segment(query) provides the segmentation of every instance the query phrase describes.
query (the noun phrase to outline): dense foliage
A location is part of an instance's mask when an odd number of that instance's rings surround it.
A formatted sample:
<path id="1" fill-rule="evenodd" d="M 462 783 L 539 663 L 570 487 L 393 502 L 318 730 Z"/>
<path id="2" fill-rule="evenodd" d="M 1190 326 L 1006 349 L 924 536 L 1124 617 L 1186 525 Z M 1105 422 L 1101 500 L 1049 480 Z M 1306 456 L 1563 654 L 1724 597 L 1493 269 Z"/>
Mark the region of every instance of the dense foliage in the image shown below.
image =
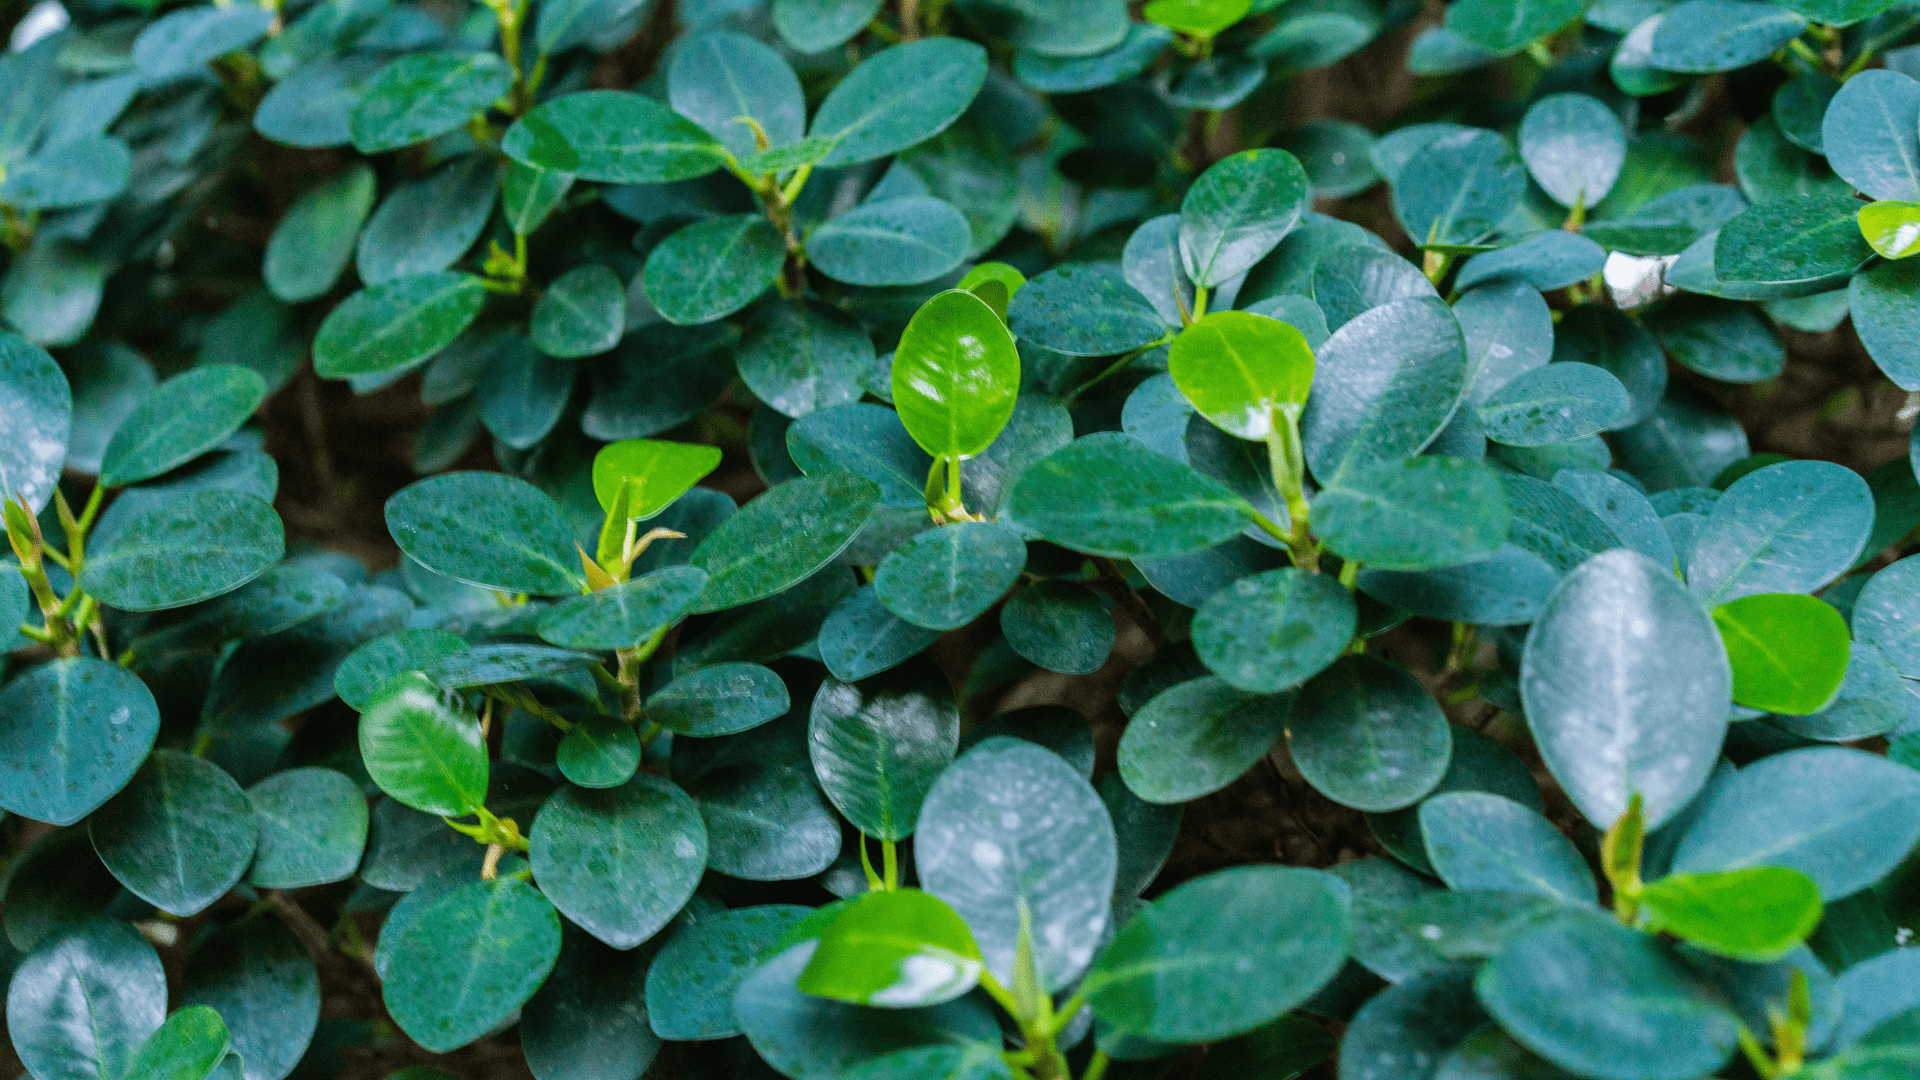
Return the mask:
<path id="1" fill-rule="evenodd" d="M 1857 370 L 1827 410 L 1907 429 L 1920 404 L 1920 3 L 1903 0 L 1164 0 L 512 0 L 46 3 L 21 18 L 0 67 L 0 481 L 12 561 L 0 571 L 5 1017 L 18 1062 L 36 1080 L 759 1077 L 954 1080 L 1340 1076 L 1348 1080 L 1911 1079 L 1920 1067 L 1920 866 L 1920 459 L 1843 444 L 1833 462 L 1757 453 L 1733 411 L 1784 394 L 1790 366 Z M 276 509 L 281 467 L 322 453 L 335 389 L 432 406 L 411 445 L 416 480 L 377 493 L 400 565 L 379 572 Z M 1193 858 L 1195 805 L 1215 829 L 1286 818 L 1313 843 Z M 283 400 L 309 442 L 262 429 Z"/>

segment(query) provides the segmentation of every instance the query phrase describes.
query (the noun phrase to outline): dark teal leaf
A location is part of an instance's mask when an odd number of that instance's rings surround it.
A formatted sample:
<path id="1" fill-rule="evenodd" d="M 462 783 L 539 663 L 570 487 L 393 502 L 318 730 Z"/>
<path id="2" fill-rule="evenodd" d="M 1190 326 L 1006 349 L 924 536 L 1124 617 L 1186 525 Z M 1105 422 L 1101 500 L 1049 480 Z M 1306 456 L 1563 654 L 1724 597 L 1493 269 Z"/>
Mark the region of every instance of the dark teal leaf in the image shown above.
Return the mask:
<path id="1" fill-rule="evenodd" d="M 568 781 L 583 788 L 601 789 L 619 786 L 631 779 L 642 760 L 643 748 L 634 729 L 623 720 L 595 714 L 581 719 L 562 738 L 555 751 L 555 764 Z"/>
<path id="2" fill-rule="evenodd" d="M 87 135 L 52 144 L 11 168 L 0 187 L 0 199 L 21 210 L 49 210 L 76 207 L 110 199 L 126 188 L 133 158 L 125 142 L 107 135 Z"/>
<path id="3" fill-rule="evenodd" d="M 867 585 L 850 595 L 831 613 L 820 627 L 817 644 L 823 662 L 835 678 L 849 682 L 864 679 L 895 667 L 923 651 L 941 636 L 941 632 L 920 627 L 900 619 L 882 605 L 873 586 Z"/>
<path id="4" fill-rule="evenodd" d="M 566 648 L 607 650 L 636 647 L 658 631 L 676 621 L 696 599 L 707 582 L 706 573 L 694 567 L 668 567 L 592 593 L 568 599 L 541 615 L 538 625 L 542 638 Z"/>
<path id="5" fill-rule="evenodd" d="M 96 551 L 90 551 L 80 576 L 80 586 L 105 604 L 130 611 L 150 611 L 184 606 L 228 593 L 263 573 L 283 555 L 285 543 L 282 523 L 268 504 L 250 494 L 216 489 L 194 491 L 138 513 L 110 536 Z"/>
<path id="6" fill-rule="evenodd" d="M 811 757 L 822 787 L 844 816 L 867 835 L 896 841 L 913 833 L 926 794 L 958 749 L 958 709 L 938 670 L 918 665 L 857 684 L 827 680 L 812 702 L 809 725 Z"/>
<path id="7" fill-rule="evenodd" d="M 244 1080 L 278 1080 L 292 1072 L 314 1037 L 321 1010 L 321 985 L 316 969 L 299 939 L 273 918 L 256 916 L 221 928 L 197 943 L 188 961 L 179 1004 L 207 1006 L 217 1010 L 231 1034 L 233 1051 L 242 1058 Z"/>
<path id="8" fill-rule="evenodd" d="M 1581 5 L 1575 0 L 1462 0 L 1448 9 L 1445 25 L 1450 30 L 1464 38 L 1500 55 L 1512 53 L 1558 29 L 1579 16 Z"/>
<path id="9" fill-rule="evenodd" d="M 1104 665 L 1115 643 L 1116 631 L 1107 600 L 1084 585 L 1063 581 L 1042 581 L 1014 594 L 1000 610 L 1001 632 L 1013 650 L 1046 670 L 1067 674 L 1089 674 Z"/>
<path id="10" fill-rule="evenodd" d="M 1674 815 L 1704 784 L 1723 740 L 1731 702 L 1731 674 L 1719 635 L 1705 609 L 1675 579 L 1672 571 L 1631 550 L 1615 549 L 1593 557 L 1568 574 L 1543 609 L 1527 639 L 1519 680 L 1527 718 L 1547 765 L 1588 819 L 1604 829 L 1623 814 L 1633 793 L 1644 797 L 1647 826 L 1656 827 Z"/>
<path id="11" fill-rule="evenodd" d="M 1855 218 L 1860 203 L 1850 196 L 1833 194 L 1806 194 L 1766 202 L 1743 211 L 1722 226 L 1714 250 L 1714 273 L 1726 281 L 1740 282 L 1824 284 L 1835 288 L 1873 255 Z"/>
<path id="12" fill-rule="evenodd" d="M 1295 700 L 1287 730 L 1288 744 L 1295 762 L 1312 787 L 1343 805 L 1375 812 L 1407 807 L 1430 791 L 1446 772 L 1452 748 L 1444 712 L 1425 688 L 1404 669 L 1369 656 L 1343 659 L 1305 684 Z"/>
<path id="13" fill-rule="evenodd" d="M 782 39 L 804 54 L 814 54 L 839 47 L 860 33 L 872 20 L 884 4 L 884 0 L 776 0 L 772 5 L 773 24 Z"/>
<path id="14" fill-rule="evenodd" d="M 1605 261 L 1605 251 L 1588 238 L 1561 230 L 1549 230 L 1514 245 L 1472 256 L 1455 276 L 1454 287 L 1464 292 L 1481 284 L 1501 281 L 1517 281 L 1543 291 L 1558 289 L 1589 278 L 1601 271 Z"/>
<path id="15" fill-rule="evenodd" d="M 410 1038 L 427 1049 L 443 1053 L 470 1043 L 509 1020 L 537 989 L 555 963 L 561 948 L 561 922 L 552 905 L 526 881 L 506 877 L 465 883 L 436 901 L 415 921 L 400 930 L 384 980 L 383 1000 L 394 1021 Z M 450 985 L 464 988 L 460 994 L 447 993 Z"/>
<path id="16" fill-rule="evenodd" d="M 718 216 L 686 226 L 670 235 L 651 251 L 642 275 L 648 301 L 670 322 L 687 325 L 709 322 L 742 309 L 778 279 L 786 254 L 784 239 L 762 214 Z"/>
<path id="17" fill-rule="evenodd" d="M 1015 980 L 1015 955 L 1022 935 L 1027 934 L 1043 992 L 1069 986 L 1091 960 L 1103 936 L 1112 900 L 1117 855 L 1113 826 L 1102 801 L 1083 777 L 1056 755 L 1030 743 L 1002 737 L 984 741 L 953 764 L 927 794 L 915 843 L 916 865 L 923 888 L 951 906 L 967 923 L 990 972 L 1005 985 Z"/>
<path id="18" fill-rule="evenodd" d="M 1234 687 L 1254 693 L 1271 693 L 1297 686 L 1333 663 L 1347 647 L 1355 632 L 1357 613 L 1350 591 L 1328 577 L 1288 568 L 1245 577 L 1215 593 L 1195 614 L 1192 633 L 1196 650 L 1208 668 Z"/>
<path id="19" fill-rule="evenodd" d="M 436 659 L 466 650 L 467 645 L 461 638 L 445 630 L 418 628 L 403 630 L 377 638 L 355 649 L 339 664 L 334 677 L 334 687 L 343 701 L 357 711 L 364 710 L 375 694 L 388 679 L 403 672 L 426 669 Z"/>
<path id="20" fill-rule="evenodd" d="M 922 532 L 894 549 L 880 564 L 874 579 L 877 596 L 886 608 L 907 621 L 929 629 L 948 630 L 966 625 L 995 603 L 1015 584 L 1026 563 L 1026 547 L 1017 529 L 991 522 L 960 522 Z"/>
<path id="21" fill-rule="evenodd" d="M 549 285 L 534 307 L 529 332 L 534 343 L 546 356 L 568 358 L 590 356 L 609 350 L 618 342 L 626 326 L 625 288 L 613 270 L 595 263 L 572 269 Z"/>
<path id="22" fill-rule="evenodd" d="M 1687 73 L 1707 73 L 1734 70 L 1763 59 L 1800 34 L 1809 24 L 1804 17 L 1756 0 L 1688 0 L 1669 12 L 1652 39 L 1650 62 L 1663 70 Z"/>
<path id="23" fill-rule="evenodd" d="M 245 793 L 221 768 L 201 758 L 171 750 L 158 750 L 122 791 L 90 817 L 89 831 L 100 860 L 130 891 L 165 911 L 183 917 L 199 913 L 239 882 L 254 854 L 259 827 Z"/>
<path id="24" fill-rule="evenodd" d="M 795 464 L 809 476 L 843 469 L 881 486 L 880 506 L 903 509 L 924 507 L 924 486 L 933 460 L 912 440 L 894 411 L 869 403 L 852 403 L 808 412 L 789 427 L 784 440 Z"/>
<path id="25" fill-rule="evenodd" d="M 397 149 L 454 130 L 485 111 L 511 88 L 515 73 L 505 60 L 491 52 L 432 52 L 403 57 L 386 66 L 366 84 L 353 111 L 350 129 L 355 148 L 368 154 Z"/>
<path id="26" fill-rule="evenodd" d="M 1067 264 L 1040 274 L 1020 289 L 1008 307 L 1009 326 L 1023 340 L 1049 350 L 1076 356 L 1098 356 L 1118 354 L 1150 344 L 1162 338 L 1169 330 L 1153 306 L 1127 282 L 1119 268 L 1111 264 Z"/>
<path id="27" fill-rule="evenodd" d="M 850 165 L 895 153 L 932 137 L 954 122 L 979 93 L 987 73 L 986 51 L 969 41 L 947 37 L 923 39 L 886 49 L 863 62 L 834 88 L 815 114 L 807 135 L 836 144 L 820 163 L 828 167 Z"/>
<path id="28" fill-rule="evenodd" d="M 500 143 L 503 154 L 524 165 L 572 174 L 580 179 L 610 183 L 661 183 L 696 178 L 721 167 L 725 158 L 724 147 L 691 121 L 681 117 L 657 101 L 626 91 L 592 90 L 559 96 L 543 103 L 516 121 Z"/>
<path id="29" fill-rule="evenodd" d="M 1186 192 L 1181 205 L 1179 245 L 1185 270 L 1195 283 L 1212 289 L 1250 268 L 1277 245 L 1307 207 L 1309 186 L 1306 171 L 1291 153 L 1275 149 L 1248 150 L 1226 158 L 1209 167 Z"/>
<path id="30" fill-rule="evenodd" d="M 473 246 L 492 211 L 500 174 L 495 159 L 485 154 L 471 154 L 455 159 L 422 176 L 402 182 L 380 203 L 359 239 L 355 258 L 356 268 L 363 282 L 372 285 L 414 274 L 445 271 Z"/>
<path id="31" fill-rule="evenodd" d="M 227 365 L 196 367 L 169 379 L 147 394 L 122 422 L 104 451 L 100 479 L 107 486 L 119 486 L 157 477 L 218 446 L 253 415 L 267 393 L 263 379 L 248 369 Z"/>
<path id="32" fill-rule="evenodd" d="M 800 82 L 790 66 L 773 48 L 745 35 L 726 30 L 706 30 L 678 41 L 667 74 L 668 100 L 676 112 L 700 125 L 738 158 L 747 158 L 757 150 L 755 129 L 740 118 L 751 118 L 773 148 L 796 144 L 805 134 L 806 110 Z"/>
<path id="33" fill-rule="evenodd" d="M 249 1 L 220 6 L 194 6 L 175 10 L 145 26 L 132 43 L 132 63 L 152 86 L 202 70 L 207 64 L 231 52 L 245 48 L 269 32 L 277 17 L 273 11 Z"/>
<path id="34" fill-rule="evenodd" d="M 316 374 L 329 378 L 379 374 L 405 368 L 428 359 L 454 341 L 477 318 L 486 296 L 479 277 L 452 271 L 403 276 L 356 292 L 332 310 L 321 324 L 313 345 Z"/>
<path id="35" fill-rule="evenodd" d="M 807 237 L 806 249 L 809 260 L 825 275 L 851 284 L 871 286 L 911 285 L 930 281 L 951 271 L 967 257 L 972 245 L 971 231 L 964 216 L 948 202 L 932 197 L 907 197 L 867 203 L 830 220 Z"/>
<path id="36" fill-rule="evenodd" d="M 560 956 L 548 978 L 520 1012 L 519 1041 L 529 1069 L 541 1080 L 639 1080 L 662 1046 L 652 1029 L 644 1000 L 644 982 L 651 958 L 645 950 L 617 951 L 574 929 L 564 934 Z"/>
<path id="37" fill-rule="evenodd" d="M 1338 484 L 1349 468 L 1406 457 L 1419 451 L 1445 426 L 1466 386 L 1466 359 L 1463 336 L 1450 310 L 1437 298 L 1402 299 L 1364 313 L 1336 331 L 1318 352 L 1312 393 L 1302 418 L 1302 434 L 1307 461 L 1322 484 Z"/>
<path id="38" fill-rule="evenodd" d="M 786 714 L 791 706 L 785 685 L 771 670 L 758 664 L 734 662 L 705 667 L 680 676 L 647 699 L 647 718 L 678 734 L 704 738 L 743 732 Z"/>
<path id="39" fill-rule="evenodd" d="M 1920 261 L 1910 260 L 1882 261 L 1853 277 L 1847 294 L 1854 328 L 1879 369 L 1903 389 L 1920 389 L 1920 314 L 1912 300 L 1920 293 Z"/>
<path id="40" fill-rule="evenodd" d="M 257 846 L 246 881 L 256 888 L 294 889 L 345 880 L 357 870 L 366 846 L 369 820 L 366 799 L 358 784 L 337 770 L 308 767 L 278 772 L 251 787 L 246 794 L 258 824 Z"/>
<path id="41" fill-rule="evenodd" d="M 1538 812 L 1500 795 L 1475 791 L 1459 791 L 1435 795 L 1421 804 L 1419 817 L 1426 853 L 1437 875 L 1453 889 L 1491 889 L 1545 895 L 1572 905 L 1589 906 L 1598 900 L 1593 874 L 1579 851 Z"/>
<path id="42" fill-rule="evenodd" d="M 1184 802 L 1220 790 L 1252 768 L 1282 737 L 1293 700 L 1293 694 L 1261 695 L 1235 689 L 1222 680 L 1211 676 L 1182 682 L 1153 696 L 1133 717 L 1122 735 L 1118 755 L 1119 771 L 1128 788 L 1145 801 L 1162 805 Z"/>
<path id="43" fill-rule="evenodd" d="M 85 1080 L 124 1076 L 143 1042 L 164 1023 L 167 1000 L 166 974 L 152 946 L 124 921 L 94 919 L 48 942 L 18 963 L 7 991 L 7 1019 L 14 1050 L 33 1075 L 56 1080 Z"/>
<path id="44" fill-rule="evenodd" d="M 1489 438 L 1513 446 L 1541 446 L 1578 438 L 1615 427 L 1628 417 L 1631 405 L 1627 391 L 1617 378 L 1603 368 L 1578 362 L 1562 362 L 1537 368 L 1515 377 L 1478 407 L 1478 417 Z"/>
<path id="45" fill-rule="evenodd" d="M 1011 520 L 1057 543 L 1091 554 L 1128 558 L 1164 558 L 1200 552 L 1238 534 L 1248 523 L 1247 504 L 1222 484 L 1151 450 L 1136 439 L 1119 433 L 1103 433 L 1083 438 L 1039 461 L 1024 472 L 1005 503 L 1004 512 Z"/>
<path id="46" fill-rule="evenodd" d="M 152 746 L 159 724 L 159 711 L 146 685 L 124 667 L 93 658 L 56 659 L 12 680 L 0 694 L 0 805 L 16 814 L 57 825 L 71 825 L 104 803 L 132 778 Z"/>
<path id="47" fill-rule="evenodd" d="M 647 971 L 645 990 L 647 1013 L 653 1030 L 663 1038 L 678 1040 L 722 1039 L 740 1033 L 733 1009 L 733 992 L 796 922 L 811 913 L 811 909 L 792 905 L 766 905 L 733 909 L 687 922 L 669 936 Z"/>
<path id="48" fill-rule="evenodd" d="M 13 333 L 0 332 L 0 496 L 22 500 L 35 514 L 50 500 L 68 452 L 75 403 L 65 374 L 44 350 Z"/>
<path id="49" fill-rule="evenodd" d="M 632 948 L 662 929 L 693 893 L 707 860 L 707 832 L 692 799 L 674 784 L 644 772 L 622 787 L 600 791 L 568 787 L 551 796 L 532 823 L 529 858 L 544 893 L 571 921 L 614 948 Z"/>
<path id="50" fill-rule="evenodd" d="M 1530 106 L 1518 132 L 1520 152 L 1535 180 L 1559 205 L 1592 207 L 1600 202 L 1612 188 L 1626 157 L 1626 134 L 1614 112 L 1597 99 L 1583 94 L 1559 93 L 1539 99 Z"/>
<path id="51" fill-rule="evenodd" d="M 388 528 L 403 551 L 434 572 L 483 587 L 542 595 L 564 595 L 580 591 L 585 584 L 571 526 L 553 499 L 525 481 L 495 473 L 463 472 L 430 478 L 411 485 L 388 500 L 385 513 Z"/>
<path id="52" fill-rule="evenodd" d="M 722 610 L 774 595 L 818 572 L 844 550 L 872 517 L 879 494 L 878 486 L 846 472 L 790 480 L 760 495 L 716 528 L 693 552 L 689 563 L 709 573 L 708 586 L 693 608 L 697 612 Z"/>
<path id="53" fill-rule="evenodd" d="M 817 410 L 858 401 L 861 395 L 860 377 L 874 365 L 874 348 L 865 330 L 853 318 L 819 303 L 782 303 L 769 303 L 757 315 L 744 334 L 734 356 L 740 378 L 753 393 L 783 415 L 798 418 Z M 924 486 L 924 472 L 917 483 Z"/>
<path id="54" fill-rule="evenodd" d="M 1508 539 L 1511 517 L 1497 474 L 1480 462 L 1458 458 L 1429 456 L 1363 463 L 1345 471 L 1313 499 L 1311 516 L 1315 531 L 1335 554 L 1384 570 L 1426 570 L 1473 562 L 1493 556 Z"/>
<path id="55" fill-rule="evenodd" d="M 1469 129 L 1441 136 L 1419 151 L 1390 179 L 1396 211 L 1408 234 L 1421 246 L 1447 247 L 1476 244 L 1494 231 L 1525 194 L 1527 170 L 1506 140 L 1495 132 Z"/>
<path id="56" fill-rule="evenodd" d="M 308 189 L 277 224 L 268 245 L 261 273 L 272 296 L 289 303 L 315 299 L 328 293 L 339 280 L 353 254 L 361 228 L 374 204 L 376 177 L 370 166 L 360 163 Z"/>
<path id="57" fill-rule="evenodd" d="M 1812 593 L 1845 572 L 1860 555 L 1873 525 L 1873 495 L 1866 482 L 1851 470 L 1826 462 L 1784 462 L 1755 471 L 1735 482 L 1714 505 L 1687 562 L 1688 586 L 1709 609 L 1746 596 L 1764 593 Z"/>
<path id="58" fill-rule="evenodd" d="M 1920 201 L 1920 81 L 1894 70 L 1863 71 L 1846 82 L 1828 103 L 1823 122 L 1823 150 L 1835 173 L 1875 200 Z"/>

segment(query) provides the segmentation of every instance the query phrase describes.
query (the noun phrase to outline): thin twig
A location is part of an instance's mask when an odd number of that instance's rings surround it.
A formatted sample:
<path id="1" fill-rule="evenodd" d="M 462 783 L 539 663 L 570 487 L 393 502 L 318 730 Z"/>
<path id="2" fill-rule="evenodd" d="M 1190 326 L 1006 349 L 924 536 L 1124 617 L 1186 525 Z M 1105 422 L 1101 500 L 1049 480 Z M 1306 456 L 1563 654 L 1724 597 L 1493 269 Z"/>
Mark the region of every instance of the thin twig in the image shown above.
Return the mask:
<path id="1" fill-rule="evenodd" d="M 319 964 L 330 954 L 337 954 L 350 960 L 377 985 L 382 981 L 370 958 L 363 956 L 351 955 L 333 948 L 331 934 L 294 899 L 281 890 L 269 890 L 265 897 L 281 920 L 307 949 L 315 963 Z"/>
<path id="2" fill-rule="evenodd" d="M 1099 576 L 1094 583 L 1096 587 L 1108 593 L 1129 615 L 1147 637 L 1155 652 L 1162 651 L 1170 642 L 1159 619 L 1124 579 L 1111 560 L 1103 557 L 1094 557 L 1092 561 L 1098 570 Z"/>

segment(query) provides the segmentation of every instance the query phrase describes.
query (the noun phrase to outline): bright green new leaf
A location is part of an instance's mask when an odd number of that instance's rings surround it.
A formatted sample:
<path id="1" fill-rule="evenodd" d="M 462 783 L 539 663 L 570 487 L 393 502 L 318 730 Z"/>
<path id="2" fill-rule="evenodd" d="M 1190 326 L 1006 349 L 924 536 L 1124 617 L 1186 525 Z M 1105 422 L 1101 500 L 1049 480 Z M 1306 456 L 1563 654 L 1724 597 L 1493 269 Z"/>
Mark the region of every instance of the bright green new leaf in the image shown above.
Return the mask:
<path id="1" fill-rule="evenodd" d="M 1904 259 L 1920 253 L 1920 203 L 1887 200 L 1869 204 L 1859 208 L 1857 218 L 1860 231 L 1876 253 L 1888 259 Z"/>
<path id="2" fill-rule="evenodd" d="M 1832 605 L 1814 597 L 1788 593 L 1769 593 L 1746 596 L 1714 608 L 1712 614 L 1726 648 L 1733 674 L 1733 700 L 1741 705 L 1794 715 L 1813 714 L 1826 706 L 1840 687 L 1846 672 L 1851 642 L 1845 621 Z"/>
<path id="3" fill-rule="evenodd" d="M 1808 876 L 1796 870 L 1769 866 L 1718 873 L 1676 873 L 1648 885 L 1640 897 L 1650 929 L 1670 933 L 1708 951 L 1749 962 L 1764 963 L 1780 959 L 1806 938 L 1820 921 L 1823 909 L 1819 888 Z"/>
<path id="4" fill-rule="evenodd" d="M 650 439 L 631 439 L 605 445 L 595 455 L 592 468 L 593 491 L 603 510 L 611 512 L 622 485 L 627 486 L 625 519 L 643 521 L 656 516 L 716 468 L 722 458 L 718 447 Z"/>
<path id="5" fill-rule="evenodd" d="M 1306 402 L 1314 371 L 1314 354 L 1301 331 L 1284 322 L 1236 310 L 1210 313 L 1180 332 L 1169 352 L 1169 370 L 1177 386 L 1199 412 L 1227 432 L 1248 440 L 1265 440 L 1275 428 L 1274 410 L 1287 410 L 1295 419 Z"/>
<path id="6" fill-rule="evenodd" d="M 1020 381 L 1020 361 L 1012 335 L 990 306 L 971 292 L 955 289 L 940 293 L 923 305 L 910 321 L 895 352 L 891 376 L 892 395 L 903 426 L 930 455 L 967 459 L 987 449 L 1012 416 Z"/>
<path id="7" fill-rule="evenodd" d="M 967 924 L 946 903 L 929 893 L 914 889 L 869 892 L 844 909 L 827 927 L 796 985 L 804 992 L 857 1004 L 896 1008 L 910 1008 L 939 1004 L 966 993 L 977 983 L 984 964 Z"/>
<path id="8" fill-rule="evenodd" d="M 423 674 L 411 672 L 388 681 L 362 713 L 359 728 L 359 749 L 369 775 L 388 794 L 410 807 L 447 817 L 471 814 L 485 799 L 489 770 L 486 751 L 477 720 L 457 693 L 443 689 Z"/>
<path id="9" fill-rule="evenodd" d="M 1251 7 L 1250 0 L 1153 0 L 1143 8 L 1142 13 L 1148 21 L 1176 31 L 1201 37 L 1210 37 L 1231 26 L 1247 15 Z"/>
<path id="10" fill-rule="evenodd" d="M 956 283 L 956 288 L 974 293 L 990 306 L 1004 323 L 1007 319 L 1007 309 L 1012 297 L 1025 285 L 1027 279 L 1019 270 L 1007 264 L 998 262 L 984 262 L 974 266 Z"/>
<path id="11" fill-rule="evenodd" d="M 215 1072 L 231 1046 L 231 1037 L 227 1026 L 217 1011 L 205 1005 L 193 1005 L 174 1013 L 145 1041 L 125 1075 L 146 1080 L 205 1080 Z"/>

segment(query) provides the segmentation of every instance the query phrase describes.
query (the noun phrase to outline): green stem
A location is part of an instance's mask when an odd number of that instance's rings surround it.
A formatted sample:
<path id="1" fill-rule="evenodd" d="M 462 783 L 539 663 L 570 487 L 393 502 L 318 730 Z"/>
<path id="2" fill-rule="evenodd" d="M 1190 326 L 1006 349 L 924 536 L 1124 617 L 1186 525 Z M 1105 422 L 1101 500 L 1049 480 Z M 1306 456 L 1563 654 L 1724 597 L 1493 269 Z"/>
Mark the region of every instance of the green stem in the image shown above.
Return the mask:
<path id="1" fill-rule="evenodd" d="M 1085 383 L 1071 391 L 1065 397 L 1065 403 L 1071 405 L 1081 395 L 1091 388 L 1124 368 L 1140 356 L 1153 349 L 1171 342 L 1175 333 L 1170 329 L 1162 338 L 1123 354 L 1115 362 Z"/>
<path id="2" fill-rule="evenodd" d="M 883 881 L 886 891 L 896 891 L 899 887 L 899 864 L 897 846 L 894 841 L 882 838 L 883 869 Z"/>
<path id="3" fill-rule="evenodd" d="M 1110 1059 L 1105 1051 L 1097 1048 L 1081 1080 L 1102 1080 L 1107 1069 Z"/>
<path id="4" fill-rule="evenodd" d="M 869 891 L 888 891 L 885 886 L 884 880 L 873 867 L 867 847 L 867 837 L 863 832 L 857 841 L 862 867 L 868 883 Z"/>

